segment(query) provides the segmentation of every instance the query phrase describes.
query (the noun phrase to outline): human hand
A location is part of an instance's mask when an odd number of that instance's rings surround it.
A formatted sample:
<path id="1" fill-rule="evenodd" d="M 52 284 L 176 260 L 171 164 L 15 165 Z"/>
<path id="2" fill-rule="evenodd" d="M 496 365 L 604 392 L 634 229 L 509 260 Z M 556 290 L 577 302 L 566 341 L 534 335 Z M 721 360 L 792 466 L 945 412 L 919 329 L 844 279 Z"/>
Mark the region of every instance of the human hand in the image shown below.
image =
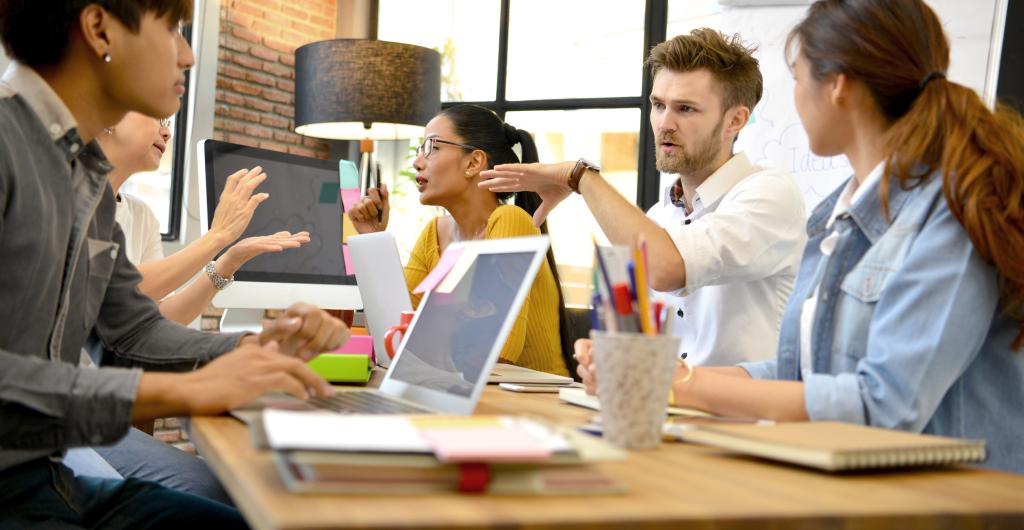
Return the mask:
<path id="1" fill-rule="evenodd" d="M 389 194 L 386 185 L 381 184 L 380 188 L 368 188 L 366 197 L 361 198 L 359 202 L 347 211 L 355 229 L 361 234 L 384 231 L 388 225 L 390 209 Z M 377 220 L 380 213 L 380 221 Z"/>
<path id="2" fill-rule="evenodd" d="M 253 194 L 256 187 L 268 177 L 258 165 L 250 170 L 242 169 L 229 176 L 226 182 L 224 190 L 221 195 L 211 223 L 210 232 L 220 236 L 224 247 L 237 240 L 247 227 L 257 206 L 268 198 L 270 194 L 264 193 Z"/>
<path id="3" fill-rule="evenodd" d="M 251 237 L 243 239 L 234 244 L 222 255 L 216 261 L 215 266 L 219 275 L 230 278 L 242 266 L 256 256 L 269 252 L 280 252 L 286 249 L 297 248 L 311 240 L 308 232 L 304 231 L 293 234 L 287 231 L 281 231 L 272 235 Z"/>
<path id="4" fill-rule="evenodd" d="M 334 394 L 333 388 L 301 360 L 281 354 L 276 342 L 272 341 L 262 345 L 244 343 L 234 350 L 217 358 L 199 370 L 183 374 L 152 374 L 158 376 L 179 378 L 167 391 L 180 397 L 189 415 L 215 415 L 247 403 L 270 391 L 282 391 L 300 399 L 307 399 L 312 396 L 327 397 Z"/>
<path id="5" fill-rule="evenodd" d="M 502 164 L 481 173 L 482 180 L 478 186 L 495 193 L 529 191 L 536 192 L 542 200 L 533 217 L 534 225 L 539 227 L 553 208 L 572 193 L 567 184 L 575 162 L 563 162 L 554 164 Z"/>
<path id="6" fill-rule="evenodd" d="M 592 342 L 590 339 L 578 339 L 574 345 L 574 358 L 578 361 L 577 373 L 580 377 L 584 385 L 586 393 L 591 395 L 595 395 L 597 391 L 597 380 L 596 371 L 591 354 Z"/>
<path id="7" fill-rule="evenodd" d="M 285 314 L 275 320 L 263 322 L 263 329 L 258 338 L 259 344 L 267 344 L 273 340 L 280 344 L 282 353 L 308 361 L 323 352 L 335 349 L 347 342 L 350 336 L 349 330 L 343 322 L 314 306 L 303 303 L 296 303 L 286 309 Z"/>

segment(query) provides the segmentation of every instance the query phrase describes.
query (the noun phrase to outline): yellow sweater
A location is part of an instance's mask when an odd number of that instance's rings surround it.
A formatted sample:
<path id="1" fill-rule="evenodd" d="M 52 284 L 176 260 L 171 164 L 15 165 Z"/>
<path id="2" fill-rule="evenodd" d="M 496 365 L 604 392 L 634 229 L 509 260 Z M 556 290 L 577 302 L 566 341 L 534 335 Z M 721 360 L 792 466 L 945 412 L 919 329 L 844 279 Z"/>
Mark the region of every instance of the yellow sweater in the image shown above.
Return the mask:
<path id="1" fill-rule="evenodd" d="M 560 327 L 558 305 L 558 288 L 549 264 L 545 258 L 512 329 L 500 356 L 501 361 L 541 371 L 562 375 L 569 375 L 561 354 Z M 438 218 L 434 218 L 427 225 L 416 242 L 405 270 L 406 279 L 414 308 L 418 307 L 422 296 L 411 292 L 439 262 L 440 252 L 437 231 Z M 501 205 L 489 216 L 484 239 L 494 239 L 540 235 L 539 229 L 533 226 L 531 217 L 522 209 L 513 205 Z"/>

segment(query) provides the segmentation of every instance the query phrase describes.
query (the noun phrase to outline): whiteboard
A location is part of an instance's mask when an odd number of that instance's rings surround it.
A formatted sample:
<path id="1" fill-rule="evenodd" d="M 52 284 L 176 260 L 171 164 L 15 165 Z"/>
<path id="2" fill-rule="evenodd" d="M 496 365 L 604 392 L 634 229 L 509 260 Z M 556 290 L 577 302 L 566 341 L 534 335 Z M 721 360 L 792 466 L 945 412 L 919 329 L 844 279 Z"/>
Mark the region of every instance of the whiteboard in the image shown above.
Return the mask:
<path id="1" fill-rule="evenodd" d="M 807 6 L 721 6 L 717 0 L 686 0 L 670 3 L 668 38 L 705 26 L 717 29 L 727 34 L 739 33 L 745 43 L 758 45 L 757 54 L 764 80 L 763 98 L 752 112 L 751 120 L 741 133 L 735 149 L 745 151 L 755 164 L 783 168 L 791 173 L 804 195 L 808 215 L 816 204 L 853 173 L 845 157 L 819 157 L 810 152 L 807 136 L 797 116 L 792 98 L 794 81 L 784 58 L 784 43 L 789 31 L 803 18 Z M 951 62 L 948 78 L 973 89 L 981 95 L 985 93 L 993 25 L 997 12 L 997 0 L 925 0 L 938 15 L 951 42 Z M 662 174 L 662 187 L 669 185 L 676 176 Z"/>

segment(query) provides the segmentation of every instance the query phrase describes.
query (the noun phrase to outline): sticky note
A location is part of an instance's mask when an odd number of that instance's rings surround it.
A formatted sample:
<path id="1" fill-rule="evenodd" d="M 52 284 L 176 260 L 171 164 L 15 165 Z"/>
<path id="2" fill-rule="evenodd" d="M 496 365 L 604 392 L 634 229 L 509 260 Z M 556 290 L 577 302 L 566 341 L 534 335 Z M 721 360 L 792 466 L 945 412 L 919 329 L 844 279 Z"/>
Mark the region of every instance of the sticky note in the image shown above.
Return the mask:
<path id="1" fill-rule="evenodd" d="M 339 181 L 341 189 L 358 189 L 359 185 L 358 170 L 356 164 L 348 160 L 339 160 Z"/>
<path id="2" fill-rule="evenodd" d="M 339 187 L 338 183 L 332 182 L 323 182 L 321 188 L 319 198 L 319 204 L 336 204 L 338 199 Z"/>
<path id="3" fill-rule="evenodd" d="M 342 245 L 343 256 L 344 262 L 345 271 L 346 275 L 353 275 L 356 273 L 351 257 L 348 245 Z"/>
<path id="4" fill-rule="evenodd" d="M 464 251 L 464 247 L 453 248 L 449 247 L 442 255 L 438 263 L 434 268 L 414 290 L 413 292 L 417 294 L 432 290 L 436 287 L 458 261 Z"/>
<path id="5" fill-rule="evenodd" d="M 343 220 L 343 224 L 342 243 L 347 244 L 348 237 L 358 235 L 358 233 L 355 228 L 351 220 L 347 214 L 343 214 L 342 218 Z"/>
<path id="6" fill-rule="evenodd" d="M 354 207 L 361 199 L 359 189 L 346 189 L 344 188 L 340 190 L 343 203 L 344 210 L 347 211 Z"/>
<path id="7" fill-rule="evenodd" d="M 451 293 L 474 264 L 478 254 L 475 250 L 470 249 L 466 249 L 455 264 L 435 290 L 440 293 Z"/>
<path id="8" fill-rule="evenodd" d="M 552 453 L 544 442 L 518 426 L 513 425 L 493 428 L 462 428 L 421 430 L 420 434 L 440 461 L 445 462 L 541 461 L 549 458 Z"/>

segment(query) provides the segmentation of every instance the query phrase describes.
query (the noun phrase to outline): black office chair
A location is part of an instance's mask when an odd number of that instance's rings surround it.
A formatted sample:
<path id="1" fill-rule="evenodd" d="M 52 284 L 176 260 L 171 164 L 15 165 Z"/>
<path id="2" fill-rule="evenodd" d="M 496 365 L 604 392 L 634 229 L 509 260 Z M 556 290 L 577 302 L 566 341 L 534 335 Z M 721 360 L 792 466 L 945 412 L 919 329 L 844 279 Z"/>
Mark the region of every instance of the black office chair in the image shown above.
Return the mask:
<path id="1" fill-rule="evenodd" d="M 584 338 L 589 338 L 591 327 L 590 308 L 577 308 L 567 307 L 566 312 L 568 326 L 563 327 L 562 333 L 568 333 L 570 339 L 568 342 L 571 347 L 577 339 Z M 578 364 L 573 356 L 573 350 L 567 351 L 563 355 L 567 367 L 571 376 L 578 381 L 580 380 L 576 370 Z"/>

